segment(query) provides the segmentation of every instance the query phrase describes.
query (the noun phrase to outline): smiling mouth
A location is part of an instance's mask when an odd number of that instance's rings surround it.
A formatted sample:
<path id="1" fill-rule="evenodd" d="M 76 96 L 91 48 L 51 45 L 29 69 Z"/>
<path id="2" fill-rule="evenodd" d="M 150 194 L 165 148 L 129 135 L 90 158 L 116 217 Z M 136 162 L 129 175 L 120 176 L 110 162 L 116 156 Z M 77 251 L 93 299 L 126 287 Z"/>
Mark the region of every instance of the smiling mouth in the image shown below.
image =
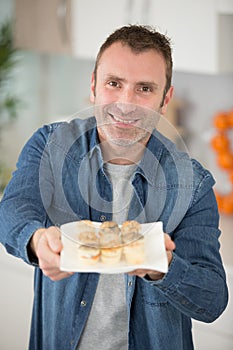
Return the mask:
<path id="1" fill-rule="evenodd" d="M 136 123 L 138 119 L 132 119 L 130 120 L 122 119 L 110 113 L 109 112 L 110 117 L 116 121 L 118 123 L 122 123 L 128 125 Z"/>

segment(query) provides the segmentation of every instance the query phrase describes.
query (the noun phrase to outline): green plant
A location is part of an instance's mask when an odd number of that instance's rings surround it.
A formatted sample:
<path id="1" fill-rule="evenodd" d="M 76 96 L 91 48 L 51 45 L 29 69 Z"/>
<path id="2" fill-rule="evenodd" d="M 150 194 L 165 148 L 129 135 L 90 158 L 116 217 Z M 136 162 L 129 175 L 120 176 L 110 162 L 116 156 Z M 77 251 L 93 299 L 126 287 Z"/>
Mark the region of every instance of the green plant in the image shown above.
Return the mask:
<path id="1" fill-rule="evenodd" d="M 17 110 L 19 103 L 19 99 L 13 95 L 12 95 L 9 82 L 12 77 L 11 74 L 12 70 L 15 66 L 16 62 L 16 50 L 13 44 L 13 35 L 12 26 L 10 21 L 5 21 L 0 27 L 0 132 L 2 127 L 17 116 Z"/>
<path id="2" fill-rule="evenodd" d="M 18 98 L 11 93 L 13 84 L 11 84 L 12 76 L 12 71 L 17 63 L 16 56 L 16 50 L 13 44 L 13 36 L 12 25 L 10 21 L 5 21 L 0 27 L 0 142 L 1 140 L 1 133 L 2 129 L 8 125 L 10 121 L 17 117 L 17 109 L 20 102 Z M 7 167 L 3 161 L 0 155 L 0 193 L 3 191 L 11 175 L 11 170 Z"/>

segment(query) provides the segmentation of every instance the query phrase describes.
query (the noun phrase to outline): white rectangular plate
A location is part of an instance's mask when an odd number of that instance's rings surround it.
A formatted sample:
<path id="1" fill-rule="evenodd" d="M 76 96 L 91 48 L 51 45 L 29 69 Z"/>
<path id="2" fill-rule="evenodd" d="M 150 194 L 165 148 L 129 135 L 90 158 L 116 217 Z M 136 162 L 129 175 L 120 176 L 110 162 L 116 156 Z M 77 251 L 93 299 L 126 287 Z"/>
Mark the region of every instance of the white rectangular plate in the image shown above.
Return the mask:
<path id="1" fill-rule="evenodd" d="M 62 235 L 62 239 L 63 249 L 61 253 L 61 270 L 65 271 L 82 272 L 112 273 L 110 274 L 119 273 L 125 273 L 137 269 L 150 269 L 166 273 L 168 269 L 168 264 L 166 251 L 164 241 L 164 235 L 162 227 L 162 222 L 158 222 L 143 224 L 141 224 L 141 232 L 144 236 L 145 244 L 145 258 L 143 263 L 139 265 L 127 265 L 123 259 L 115 265 L 107 265 L 100 261 L 93 265 L 88 266 L 79 263 L 77 249 L 78 251 L 78 243 L 75 242 L 75 236 L 77 236 L 77 222 L 72 222 L 62 225 L 60 228 Z M 93 222 L 96 227 L 99 227 L 100 223 Z"/>

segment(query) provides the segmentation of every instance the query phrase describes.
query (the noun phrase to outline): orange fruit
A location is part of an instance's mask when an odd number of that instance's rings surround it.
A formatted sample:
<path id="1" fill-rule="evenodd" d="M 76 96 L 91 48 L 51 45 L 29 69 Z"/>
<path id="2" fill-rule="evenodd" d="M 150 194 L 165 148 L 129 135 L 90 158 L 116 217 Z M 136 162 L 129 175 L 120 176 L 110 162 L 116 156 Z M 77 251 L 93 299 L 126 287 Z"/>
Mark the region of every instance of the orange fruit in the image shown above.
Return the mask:
<path id="1" fill-rule="evenodd" d="M 227 116 L 229 127 L 233 127 L 233 110 L 232 110 L 228 112 L 228 116 Z"/>
<path id="2" fill-rule="evenodd" d="M 218 156 L 217 162 L 218 160 L 218 165 L 222 168 L 227 170 L 232 169 L 233 169 L 233 157 L 231 153 L 225 152 L 224 153 L 220 153 Z"/>
<path id="3" fill-rule="evenodd" d="M 230 193 L 223 195 L 220 193 L 215 193 L 219 211 L 225 214 L 233 215 L 233 151 L 231 145 L 231 141 L 228 136 L 228 131 L 233 128 L 233 109 L 228 112 L 221 112 L 215 115 L 213 122 L 214 126 L 216 127 L 217 131 L 216 135 L 213 136 L 210 142 L 211 146 L 217 155 L 217 162 L 220 168 L 224 169 L 229 177 L 229 180 L 232 184 L 232 189 Z"/>
<path id="4" fill-rule="evenodd" d="M 227 137 L 224 133 L 219 133 L 221 134 L 216 134 L 211 140 L 211 144 L 212 148 L 216 150 L 216 151 L 220 151 L 225 150 L 229 148 L 229 141 Z"/>
<path id="5" fill-rule="evenodd" d="M 225 214 L 232 214 L 233 212 L 233 196 L 231 192 L 229 195 L 224 196 L 222 204 L 221 211 Z"/>
<path id="6" fill-rule="evenodd" d="M 215 116 L 214 121 L 214 126 L 218 129 L 224 130 L 228 128 L 229 126 L 227 115 L 226 113 L 219 113 Z"/>

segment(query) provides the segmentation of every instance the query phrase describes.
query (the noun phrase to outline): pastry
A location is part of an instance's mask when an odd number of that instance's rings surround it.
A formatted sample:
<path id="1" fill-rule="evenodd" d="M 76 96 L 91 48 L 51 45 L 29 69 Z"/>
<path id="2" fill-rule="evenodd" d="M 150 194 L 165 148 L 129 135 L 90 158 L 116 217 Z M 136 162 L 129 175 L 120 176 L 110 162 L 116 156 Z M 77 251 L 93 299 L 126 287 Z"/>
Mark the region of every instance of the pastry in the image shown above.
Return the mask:
<path id="1" fill-rule="evenodd" d="M 120 230 L 118 224 L 112 221 L 107 221 L 109 222 L 104 222 L 100 227 L 98 235 L 99 235 L 100 242 L 100 246 L 103 248 L 108 248 L 119 247 L 121 243 L 120 236 Z"/>
<path id="2" fill-rule="evenodd" d="M 101 248 L 112 248 L 121 246 L 121 242 L 120 237 L 118 234 L 111 233 L 106 235 L 100 236 L 100 238 L 99 243 Z"/>
<path id="3" fill-rule="evenodd" d="M 113 221 L 107 221 L 102 223 L 99 229 L 99 236 L 105 235 L 108 234 L 115 234 L 119 235 L 120 231 L 119 227 L 117 223 Z"/>
<path id="4" fill-rule="evenodd" d="M 80 263 L 87 266 L 96 264 L 99 260 L 100 256 L 100 250 L 101 249 L 88 246 L 82 245 L 78 247 L 78 258 Z"/>
<path id="5" fill-rule="evenodd" d="M 121 239 L 123 244 L 126 244 L 134 241 L 142 237 L 142 236 L 140 233 L 141 225 L 137 221 L 133 220 L 129 221 L 126 221 L 122 224 L 121 229 Z"/>
<path id="6" fill-rule="evenodd" d="M 88 220 L 81 220 L 77 222 L 77 226 L 78 232 L 84 232 L 88 231 L 91 232 L 95 232 L 95 227 L 92 221 Z"/>
<path id="7" fill-rule="evenodd" d="M 125 260 L 127 264 L 132 265 L 136 265 L 141 264 L 144 262 L 145 258 L 145 252 L 144 241 L 144 237 L 141 238 L 128 244 L 124 245 L 123 249 L 124 255 Z"/>
<path id="8" fill-rule="evenodd" d="M 118 264 L 121 258 L 122 252 L 122 248 L 120 247 L 116 248 L 105 248 L 101 250 L 101 260 L 104 264 L 109 265 L 113 265 Z"/>
<path id="9" fill-rule="evenodd" d="M 96 234 L 95 231 L 84 231 L 79 233 L 77 239 L 80 244 L 83 245 L 94 247 L 99 247 L 99 238 Z"/>
<path id="10" fill-rule="evenodd" d="M 114 265 L 120 262 L 122 252 L 120 236 L 120 231 L 119 227 L 117 223 L 113 221 L 107 221 L 109 222 L 104 222 L 100 227 L 99 233 L 101 250 L 101 260 L 104 264 L 109 265 Z"/>

